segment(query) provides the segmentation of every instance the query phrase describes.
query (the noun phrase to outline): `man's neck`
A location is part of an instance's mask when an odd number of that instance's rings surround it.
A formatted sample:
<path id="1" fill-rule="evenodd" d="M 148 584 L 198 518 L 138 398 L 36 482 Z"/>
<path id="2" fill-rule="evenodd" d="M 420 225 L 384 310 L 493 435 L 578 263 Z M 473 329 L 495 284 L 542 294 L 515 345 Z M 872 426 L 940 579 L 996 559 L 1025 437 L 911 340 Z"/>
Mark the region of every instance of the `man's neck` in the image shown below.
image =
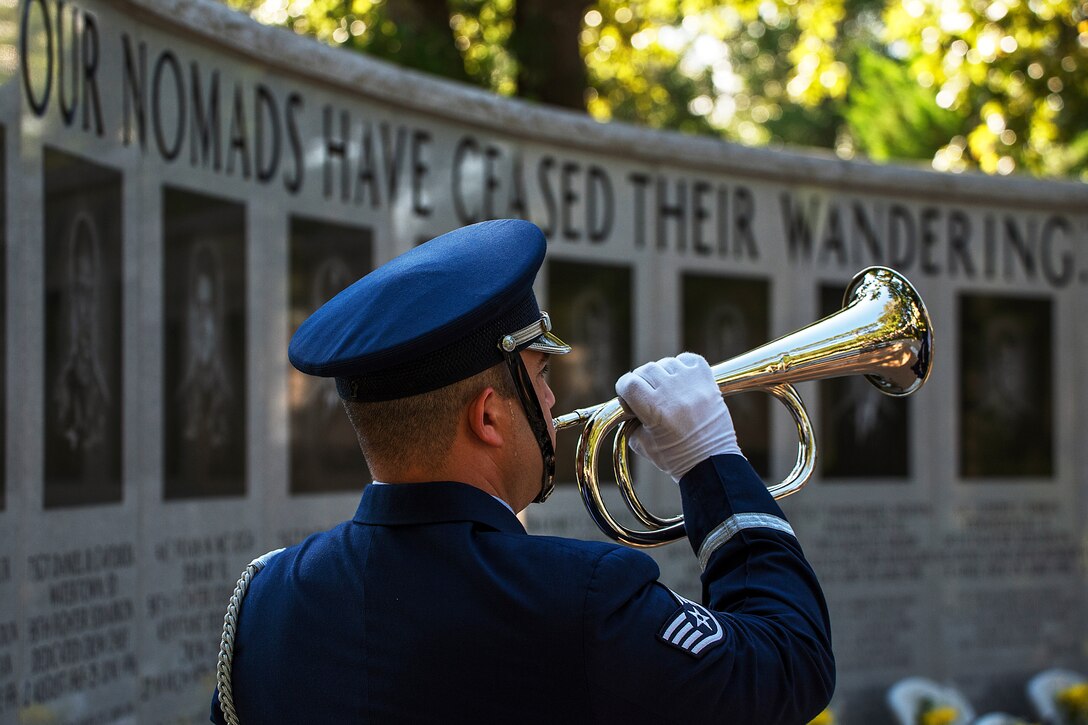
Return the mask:
<path id="1" fill-rule="evenodd" d="M 497 469 L 489 459 L 477 459 L 474 465 L 465 465 L 459 462 L 456 456 L 452 454 L 440 465 L 425 466 L 413 465 L 398 467 L 372 466 L 371 472 L 374 479 L 385 484 L 398 485 L 436 481 L 452 481 L 462 483 L 479 489 L 499 500 L 514 513 L 518 513 L 517 505 L 506 493 Z"/>

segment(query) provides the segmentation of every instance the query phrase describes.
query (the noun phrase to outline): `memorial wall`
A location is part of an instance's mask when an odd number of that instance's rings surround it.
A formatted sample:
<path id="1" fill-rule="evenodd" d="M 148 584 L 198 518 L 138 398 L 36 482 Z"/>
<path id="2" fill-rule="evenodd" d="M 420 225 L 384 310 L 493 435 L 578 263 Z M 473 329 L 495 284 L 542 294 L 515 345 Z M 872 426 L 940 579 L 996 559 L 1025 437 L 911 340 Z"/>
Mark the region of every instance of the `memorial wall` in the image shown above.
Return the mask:
<path id="1" fill-rule="evenodd" d="M 523 217 L 540 224 L 550 242 L 537 293 L 575 353 L 553 363 L 558 412 L 611 398 L 616 377 L 639 363 L 688 348 L 722 360 L 836 311 L 854 273 L 871 264 L 894 265 L 920 288 L 937 330 L 934 375 L 909 399 L 884 398 L 860 378 L 802 385 L 821 443 L 818 473 L 806 490 L 783 503 L 829 595 L 838 661 L 836 712 L 845 725 L 890 723 L 883 693 L 898 678 L 919 674 L 958 685 L 979 709 L 1028 713 L 1022 686 L 1037 671 L 1059 665 L 1088 672 L 1088 331 L 1088 188 L 1084 184 L 942 175 L 610 125 L 421 76 L 260 25 L 209 0 L 1 0 L 0 5 L 0 407 L 0 723 L 173 723 L 205 720 L 224 608 L 240 571 L 252 558 L 351 516 L 368 473 L 331 385 L 293 372 L 285 355 L 290 334 L 313 309 L 373 266 L 448 229 L 489 217 Z M 748 393 L 731 400 L 743 449 L 767 480 L 780 480 L 792 466 L 796 445 L 789 415 L 768 397 Z M 573 484 L 573 436 L 560 442 L 560 491 L 523 515 L 531 532 L 598 538 Z M 697 596 L 699 566 L 686 542 L 652 551 L 670 587 Z M 663 513 L 679 509 L 673 485 L 639 466 L 639 492 Z"/>

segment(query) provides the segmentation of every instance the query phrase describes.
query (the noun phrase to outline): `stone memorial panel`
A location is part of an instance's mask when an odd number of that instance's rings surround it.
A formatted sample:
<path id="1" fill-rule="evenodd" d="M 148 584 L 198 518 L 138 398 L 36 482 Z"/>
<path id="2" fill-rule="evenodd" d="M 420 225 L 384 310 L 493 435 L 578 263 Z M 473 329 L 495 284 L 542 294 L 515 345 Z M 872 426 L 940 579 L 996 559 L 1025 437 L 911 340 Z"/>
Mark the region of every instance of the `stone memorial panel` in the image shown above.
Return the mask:
<path id="1" fill-rule="evenodd" d="M 820 383 L 820 462 L 822 475 L 829 479 L 885 478 L 906 481 L 909 474 L 909 401 L 888 396 L 882 393 L 863 377 L 853 376 L 828 380 Z M 833 314 L 842 308 L 844 285 L 825 285 L 820 288 L 820 308 L 823 315 Z"/>
<path id="2" fill-rule="evenodd" d="M 156 703 L 174 713 L 199 713 L 201 704 L 208 705 L 214 684 L 214 673 L 226 605 L 243 565 L 253 558 L 257 541 L 252 531 L 243 527 L 226 530 L 204 526 L 200 532 L 165 536 L 154 543 L 152 552 L 157 581 L 146 593 L 141 614 L 154 646 L 156 656 L 144 665 L 141 672 L 140 700 L 145 703 Z"/>
<path id="3" fill-rule="evenodd" d="M 871 592 L 837 600 L 836 610 L 841 618 L 851 622 L 844 635 L 849 639 L 842 646 L 842 655 L 837 657 L 837 667 L 845 671 L 859 671 L 878 672 L 888 681 L 910 676 L 926 659 L 924 651 L 927 641 L 923 611 L 932 604 L 924 591 L 885 594 Z"/>
<path id="4" fill-rule="evenodd" d="M 104 167 L 49 148 L 44 152 L 46 265 L 45 462 L 44 507 L 50 508 L 113 502 L 121 499 L 122 337 L 121 306 L 121 174 Z"/>
<path id="5" fill-rule="evenodd" d="M 1052 305 L 1050 299 L 965 295 L 959 300 L 960 352 L 960 416 L 961 475 L 969 479 L 984 477 L 1027 477 L 1048 478 L 1053 474 L 1052 395 L 1053 366 Z"/>
<path id="6" fill-rule="evenodd" d="M 819 507 L 817 511 L 805 511 L 806 552 L 818 566 L 822 582 L 831 587 L 850 585 L 869 587 L 896 584 L 912 587 L 921 585 L 934 574 L 934 559 L 936 543 L 933 539 L 931 523 L 937 511 L 930 502 L 903 502 L 891 504 L 879 501 L 866 501 L 855 503 L 837 503 Z"/>
<path id="7" fill-rule="evenodd" d="M 52 714 L 61 721 L 74 721 L 78 718 L 111 723 L 135 713 L 132 685 L 138 673 L 135 634 L 139 605 L 132 595 L 138 575 L 136 549 L 130 542 L 112 541 L 102 535 L 86 546 L 33 552 L 26 559 L 25 629 L 22 633 L 25 654 L 20 697 L 21 716 Z"/>
<path id="8" fill-rule="evenodd" d="M 948 668 L 965 674 L 964 683 L 981 699 L 1001 701 L 1009 689 L 1033 673 L 1056 665 L 1076 668 L 1083 651 L 1083 606 L 1078 606 L 1084 591 L 1071 585 L 1083 570 L 1081 543 L 1071 530 L 1069 513 L 1059 501 L 1024 497 L 960 503 L 954 509 L 954 525 L 943 535 L 941 553 L 946 609 L 942 622 L 942 641 L 949 644 Z"/>
<path id="9" fill-rule="evenodd" d="M 307 376 L 292 368 L 289 373 L 289 395 L 291 434 L 291 451 L 290 492 L 296 494 L 335 491 L 359 491 L 367 480 L 366 465 L 355 435 L 342 407 L 333 379 Z M 334 295 L 366 274 L 371 268 L 372 247 L 369 230 L 294 217 L 291 221 L 290 250 L 290 335 L 313 312 Z"/>
<path id="10" fill-rule="evenodd" d="M 548 262 L 548 309 L 556 333 L 573 348 L 571 354 L 552 357 L 550 383 L 557 399 L 552 409 L 557 413 L 604 402 L 615 397 L 615 380 L 632 367 L 631 354 L 632 306 L 631 273 L 629 268 L 609 265 L 576 263 L 552 260 Z M 569 483 L 575 480 L 574 468 L 576 437 L 565 434 L 557 442 L 556 481 Z M 614 472 L 609 464 L 600 468 L 602 479 L 614 481 Z"/>
<path id="11" fill-rule="evenodd" d="M 1070 529 L 1069 513 L 1060 501 L 1022 497 L 1017 499 L 998 499 L 975 503 L 964 501 L 955 507 L 955 525 L 946 531 L 941 543 L 943 572 L 952 582 L 973 583 L 990 580 L 1006 582 L 1048 579 L 1060 580 L 1075 576 L 1082 566 L 1080 543 Z"/>
<path id="12" fill-rule="evenodd" d="M 165 370 L 164 381 L 165 499 L 241 496 L 245 491 L 246 405 L 245 224 L 243 205 L 169 187 L 164 190 L 164 210 Z"/>
<path id="13" fill-rule="evenodd" d="M 683 276 L 682 284 L 683 324 L 683 349 L 702 354 L 712 366 L 754 348 L 769 340 L 769 288 L 767 280 L 712 276 L 688 273 Z M 759 393 L 742 393 L 728 397 L 728 404 L 744 454 L 760 474 L 765 477 L 769 472 L 770 430 L 770 396 Z"/>

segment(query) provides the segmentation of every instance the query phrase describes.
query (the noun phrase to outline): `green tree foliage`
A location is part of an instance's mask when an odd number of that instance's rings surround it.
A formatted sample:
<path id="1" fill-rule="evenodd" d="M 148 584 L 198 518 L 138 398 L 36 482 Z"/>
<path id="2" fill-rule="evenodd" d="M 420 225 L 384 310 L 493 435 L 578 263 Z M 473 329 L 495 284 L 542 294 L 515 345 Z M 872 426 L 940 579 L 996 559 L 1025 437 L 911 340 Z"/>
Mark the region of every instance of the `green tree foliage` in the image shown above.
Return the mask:
<path id="1" fill-rule="evenodd" d="M 961 118 L 961 131 L 936 153 L 935 166 L 952 169 L 974 165 L 989 173 L 1008 173 L 1017 167 L 1039 175 L 1077 175 L 1088 179 L 1088 133 L 1084 119 L 1088 110 L 1088 3 L 1071 0 L 999 0 L 931 5 L 918 0 L 889 5 L 885 13 L 886 41 L 890 53 L 904 62 L 919 85 L 933 90 L 936 103 Z"/>
<path id="2" fill-rule="evenodd" d="M 384 58 L 405 66 L 456 80 L 470 81 L 504 94 L 512 94 L 515 89 L 516 64 L 506 48 L 513 26 L 513 0 L 224 0 L 229 6 L 247 12 L 260 22 L 288 27 L 301 34 L 311 35 L 324 42 Z"/>
<path id="3" fill-rule="evenodd" d="M 725 7 L 709 0 L 600 0 L 582 38 L 592 87 L 587 108 L 598 119 L 618 118 L 656 126 L 711 131 L 747 144 L 782 143 L 829 147 L 848 158 L 860 154 L 876 160 L 927 160 L 937 169 L 959 171 L 972 168 L 1003 174 L 1019 169 L 1036 175 L 1088 177 L 1088 1 L 1061 0 L 736 0 Z"/>
<path id="4" fill-rule="evenodd" d="M 705 0 L 604 0 L 598 5 L 599 26 L 587 32 L 587 45 L 596 41 L 599 47 L 587 50 L 586 58 L 598 95 L 591 94 L 589 109 L 597 118 L 620 118 L 657 126 L 668 125 L 682 129 L 715 131 L 732 140 L 750 144 L 781 143 L 834 146 L 841 117 L 833 105 L 846 92 L 847 67 L 836 58 L 838 32 L 845 11 L 842 2 L 785 3 L 778 0 L 738 0 L 727 5 Z M 820 70 L 828 93 L 811 93 L 809 83 L 814 72 Z M 680 108 L 666 112 L 655 105 L 678 97 Z M 602 40 L 614 46 L 607 55 L 599 52 Z M 799 52 L 798 48 L 812 48 L 811 58 Z M 591 10 L 587 24 L 593 25 L 598 19 Z M 671 113 L 676 120 L 661 124 Z M 815 62 L 822 58 L 823 66 L 817 69 Z"/>
<path id="5" fill-rule="evenodd" d="M 843 111 L 843 118 L 850 138 L 870 157 L 879 161 L 894 159 L 928 159 L 960 131 L 962 120 L 958 115 L 938 105 L 931 90 L 918 84 L 907 66 L 874 49 L 861 48 L 856 59 L 855 70 Z"/>
<path id="6" fill-rule="evenodd" d="M 517 0 L 225 0 L 260 19 L 426 71 L 558 105 L 582 108 L 602 122 L 614 119 L 693 133 L 714 134 L 746 144 L 788 144 L 827 147 L 844 157 L 927 162 L 940 170 L 1088 177 L 1088 27 L 1088 0 L 731 0 Z"/>

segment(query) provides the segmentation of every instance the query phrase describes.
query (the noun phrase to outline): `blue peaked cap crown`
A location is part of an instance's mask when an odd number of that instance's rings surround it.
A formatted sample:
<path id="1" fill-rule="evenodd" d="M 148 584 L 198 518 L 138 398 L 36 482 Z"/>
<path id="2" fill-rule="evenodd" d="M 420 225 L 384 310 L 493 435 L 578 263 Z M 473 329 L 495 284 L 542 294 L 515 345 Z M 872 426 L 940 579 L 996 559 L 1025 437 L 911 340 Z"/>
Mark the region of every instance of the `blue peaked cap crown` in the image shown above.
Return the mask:
<path id="1" fill-rule="evenodd" d="M 537 225 L 521 220 L 495 220 L 464 227 L 435 238 L 382 265 L 329 300 L 300 326 L 289 345 L 289 361 L 304 374 L 336 378 L 341 397 L 357 400 L 389 400 L 427 392 L 472 376 L 504 360 L 499 344 L 503 336 L 530 326 L 543 317 L 531 288 L 546 252 L 546 239 Z M 531 346 L 541 349 L 535 340 L 520 341 L 518 349 Z"/>

